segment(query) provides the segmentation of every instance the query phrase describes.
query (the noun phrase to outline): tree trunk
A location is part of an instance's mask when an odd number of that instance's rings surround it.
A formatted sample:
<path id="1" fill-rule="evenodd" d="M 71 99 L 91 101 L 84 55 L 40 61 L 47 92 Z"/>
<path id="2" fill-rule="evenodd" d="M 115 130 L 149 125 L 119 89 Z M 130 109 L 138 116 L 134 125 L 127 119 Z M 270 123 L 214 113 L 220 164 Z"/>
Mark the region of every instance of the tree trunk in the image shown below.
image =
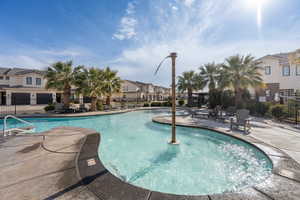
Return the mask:
<path id="1" fill-rule="evenodd" d="M 63 95 L 63 103 L 65 108 L 68 109 L 70 107 L 70 103 L 71 89 L 69 86 L 67 86 L 64 88 Z"/>
<path id="2" fill-rule="evenodd" d="M 109 94 L 106 98 L 106 105 L 109 106 L 110 106 L 110 100 L 111 102 L 110 97 L 110 96 Z"/>
<path id="3" fill-rule="evenodd" d="M 242 108 L 242 89 L 240 88 L 236 88 L 235 91 L 235 104 L 236 108 Z"/>
<path id="4" fill-rule="evenodd" d="M 190 88 L 188 88 L 188 106 L 191 107 L 192 107 L 193 102 L 192 101 L 192 89 Z"/>
<path id="5" fill-rule="evenodd" d="M 91 97 L 91 111 L 96 111 L 97 99 L 96 97 Z"/>

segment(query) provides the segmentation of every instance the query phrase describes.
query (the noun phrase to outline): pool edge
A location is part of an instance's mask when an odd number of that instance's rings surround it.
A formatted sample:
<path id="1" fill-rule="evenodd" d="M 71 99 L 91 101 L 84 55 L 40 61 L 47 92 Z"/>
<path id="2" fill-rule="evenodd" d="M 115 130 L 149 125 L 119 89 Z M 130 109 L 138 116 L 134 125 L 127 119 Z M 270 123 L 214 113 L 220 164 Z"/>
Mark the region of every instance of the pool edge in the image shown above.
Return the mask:
<path id="1" fill-rule="evenodd" d="M 233 200 L 238 199 L 245 199 L 250 197 L 253 199 L 272 199 L 272 193 L 285 193 L 287 194 L 291 192 L 285 188 L 291 187 L 284 183 L 282 185 L 274 187 L 270 190 L 265 191 L 265 186 L 252 186 L 239 191 L 219 194 L 201 195 L 194 196 L 192 195 L 180 195 L 170 194 L 147 190 L 130 184 L 123 181 L 109 172 L 105 167 L 101 161 L 98 154 L 98 149 L 101 142 L 101 133 L 92 133 L 94 134 L 87 135 L 81 144 L 80 151 L 76 160 L 76 166 L 78 177 L 90 191 L 94 193 L 99 199 L 104 200 L 118 199 L 127 200 L 135 200 L 139 199 L 144 200 L 159 200 L 163 199 L 168 200 L 205 200 L 224 199 L 229 197 Z M 283 177 L 272 171 L 272 179 L 284 181 L 289 181 L 293 185 L 296 180 L 291 180 L 287 177 Z M 89 159 L 95 159 L 95 164 L 89 167 L 87 163 Z"/>

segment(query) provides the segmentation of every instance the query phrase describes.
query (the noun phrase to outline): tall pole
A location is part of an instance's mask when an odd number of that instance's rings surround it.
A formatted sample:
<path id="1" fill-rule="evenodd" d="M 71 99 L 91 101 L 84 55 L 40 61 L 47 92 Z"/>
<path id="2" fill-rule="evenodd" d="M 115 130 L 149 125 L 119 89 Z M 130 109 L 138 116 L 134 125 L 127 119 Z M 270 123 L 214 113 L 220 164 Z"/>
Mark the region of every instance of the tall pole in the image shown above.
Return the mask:
<path id="1" fill-rule="evenodd" d="M 175 80 L 176 74 L 175 67 L 175 63 L 177 55 L 177 53 L 174 53 L 174 52 L 170 54 L 170 56 L 172 60 L 172 138 L 170 142 L 170 144 L 178 144 L 178 142 L 176 140 L 176 88 L 175 90 L 176 86 Z"/>

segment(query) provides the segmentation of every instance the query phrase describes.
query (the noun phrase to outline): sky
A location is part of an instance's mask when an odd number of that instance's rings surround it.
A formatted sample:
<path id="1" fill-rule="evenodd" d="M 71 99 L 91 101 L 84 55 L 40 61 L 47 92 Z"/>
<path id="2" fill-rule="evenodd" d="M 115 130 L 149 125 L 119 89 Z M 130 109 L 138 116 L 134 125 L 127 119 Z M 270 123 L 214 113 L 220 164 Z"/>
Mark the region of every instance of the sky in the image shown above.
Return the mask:
<path id="1" fill-rule="evenodd" d="M 139 81 L 150 82 L 161 85 L 169 86 L 171 81 L 170 59 L 165 62 L 156 76 L 154 76 L 155 67 L 171 52 L 177 52 L 178 56 L 176 65 L 177 75 L 188 70 L 197 70 L 202 65 L 209 62 L 223 62 L 226 57 L 238 54 L 244 55 L 249 53 L 258 58 L 268 54 L 292 51 L 300 48 L 300 0 L 294 0 L 75 0 L 0 0 L 0 67 L 16 67 L 40 69 L 44 69 L 55 62 L 73 60 L 75 66 L 80 65 L 103 68 L 109 66 L 118 71 L 121 78 Z"/>

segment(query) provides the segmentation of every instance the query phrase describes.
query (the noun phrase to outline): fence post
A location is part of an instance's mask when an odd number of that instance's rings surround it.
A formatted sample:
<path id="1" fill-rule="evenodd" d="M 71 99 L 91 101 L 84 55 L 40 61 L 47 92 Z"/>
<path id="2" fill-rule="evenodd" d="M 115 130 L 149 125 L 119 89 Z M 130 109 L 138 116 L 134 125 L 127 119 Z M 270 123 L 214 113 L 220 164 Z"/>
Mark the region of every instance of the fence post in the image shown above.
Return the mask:
<path id="1" fill-rule="evenodd" d="M 16 97 L 14 97 L 14 101 L 15 107 L 14 112 L 15 116 L 17 114 L 16 105 Z"/>
<path id="2" fill-rule="evenodd" d="M 298 103 L 299 102 L 295 101 L 295 122 L 297 126 L 298 124 L 298 112 L 299 114 L 298 107 Z"/>

